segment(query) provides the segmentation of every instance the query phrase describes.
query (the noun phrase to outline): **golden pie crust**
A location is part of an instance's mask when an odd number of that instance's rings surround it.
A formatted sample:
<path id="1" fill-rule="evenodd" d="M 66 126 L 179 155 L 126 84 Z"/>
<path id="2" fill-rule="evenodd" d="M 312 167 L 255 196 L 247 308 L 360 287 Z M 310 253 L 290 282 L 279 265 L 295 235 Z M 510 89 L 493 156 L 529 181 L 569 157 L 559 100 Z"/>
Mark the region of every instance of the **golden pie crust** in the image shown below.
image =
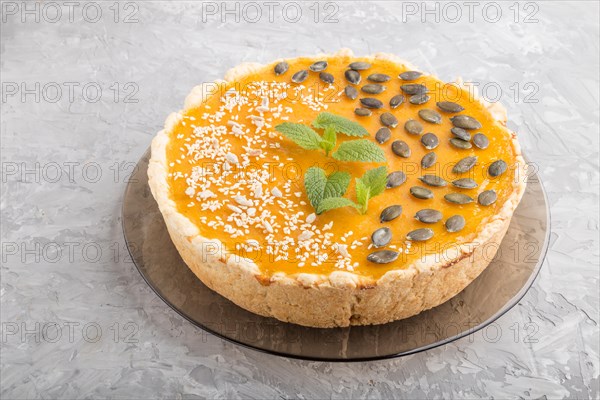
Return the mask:
<path id="1" fill-rule="evenodd" d="M 514 157 L 515 175 L 522 178 L 512 179 L 512 190 L 498 210 L 478 231 L 475 239 L 445 249 L 438 254 L 431 254 L 398 269 L 389 269 L 376 278 L 348 270 L 336 270 L 327 274 L 274 272 L 266 273 L 253 261 L 236 255 L 212 251 L 223 246 L 220 240 L 203 236 L 197 225 L 181 212 L 176 201 L 172 200 L 169 175 L 168 147 L 177 126 L 182 122 L 185 112 L 200 106 L 209 98 L 207 87 L 212 84 L 205 84 L 194 88 L 185 101 L 185 109 L 168 117 L 163 128 L 152 141 L 151 156 L 148 172 L 150 188 L 163 216 L 171 238 L 182 258 L 198 278 L 207 286 L 245 309 L 263 316 L 307 326 L 325 328 L 358 325 L 381 324 L 409 317 L 443 303 L 457 294 L 473 281 L 488 265 L 499 246 L 508 228 L 512 216 L 525 190 L 526 167 L 515 134 L 505 129 L 506 112 L 499 103 L 489 104 L 479 100 L 508 134 Z M 220 83 L 237 81 L 264 68 L 261 64 L 245 63 L 229 71 Z M 363 61 L 388 60 L 411 69 L 411 65 L 393 55 L 379 53 L 369 57 L 359 57 Z M 335 54 L 310 57 L 313 61 L 333 57 L 352 57 L 351 51 L 345 49 Z"/>

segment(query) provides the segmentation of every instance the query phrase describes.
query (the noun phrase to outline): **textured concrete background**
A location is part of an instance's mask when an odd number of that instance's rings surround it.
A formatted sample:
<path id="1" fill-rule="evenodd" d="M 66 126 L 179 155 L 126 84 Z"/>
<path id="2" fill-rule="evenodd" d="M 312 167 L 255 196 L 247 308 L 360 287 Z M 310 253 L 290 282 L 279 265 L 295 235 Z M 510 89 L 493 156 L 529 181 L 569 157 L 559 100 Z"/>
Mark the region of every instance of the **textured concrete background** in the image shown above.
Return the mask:
<path id="1" fill-rule="evenodd" d="M 257 3 L 263 11 L 238 3 L 239 13 L 222 14 L 222 3 L 151 2 L 27 3 L 3 1 L 2 6 L 1 72 L 2 76 L 2 141 L 1 398 L 366 398 L 479 398 L 599 398 L 598 220 L 599 72 L 598 2 L 456 3 L 387 2 L 366 4 L 353 2 L 305 3 L 298 21 L 294 2 Z M 553 218 L 551 247 L 541 274 L 525 298 L 490 329 L 428 352 L 394 360 L 353 364 L 336 364 L 290 360 L 244 349 L 200 331 L 167 307 L 144 282 L 126 255 L 120 224 L 120 203 L 127 176 L 170 110 L 179 109 L 190 87 L 222 76 L 227 69 L 243 61 L 267 62 L 275 58 L 331 51 L 348 46 L 358 54 L 393 52 L 448 80 L 459 74 L 482 84 L 491 99 L 499 94 L 528 157 L 537 164 L 548 193 Z"/>

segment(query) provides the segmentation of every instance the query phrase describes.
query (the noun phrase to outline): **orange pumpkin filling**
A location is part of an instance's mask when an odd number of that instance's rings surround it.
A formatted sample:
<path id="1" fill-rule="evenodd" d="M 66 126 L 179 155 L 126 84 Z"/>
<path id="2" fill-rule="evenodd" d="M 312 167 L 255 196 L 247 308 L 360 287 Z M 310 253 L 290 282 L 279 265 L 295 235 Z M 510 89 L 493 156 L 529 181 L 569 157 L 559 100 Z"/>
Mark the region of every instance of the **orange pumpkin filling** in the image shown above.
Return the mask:
<path id="1" fill-rule="evenodd" d="M 467 91 L 426 75 L 409 82 L 398 78 L 408 68 L 388 60 L 334 57 L 322 59 L 328 62 L 326 70 L 335 79 L 332 84 L 323 82 L 318 73 L 308 69 L 317 59 L 303 58 L 291 60 L 287 72 L 277 75 L 273 64 L 223 86 L 214 86 L 215 92 L 201 105 L 185 112 L 170 136 L 168 151 L 170 197 L 176 202 L 178 210 L 197 226 L 203 237 L 221 240 L 227 253 L 238 254 L 254 261 L 266 277 L 278 272 L 324 274 L 344 270 L 376 279 L 389 270 L 404 268 L 425 255 L 438 253 L 443 249 L 475 240 L 478 233 L 499 210 L 512 192 L 515 176 L 515 153 L 509 132 L 495 121 L 489 111 Z M 359 123 L 371 133 L 369 139 L 375 143 L 375 133 L 383 126 L 379 116 L 387 111 L 397 118 L 399 124 L 391 129 L 391 139 L 378 145 L 385 153 L 386 163 L 343 162 L 326 156 L 325 152 L 305 150 L 275 130 L 275 126 L 285 121 L 309 125 L 324 110 Z M 371 199 L 364 215 L 351 207 L 339 208 L 316 215 L 304 188 L 304 173 L 315 164 L 330 173 L 336 170 L 348 171 L 355 179 L 366 171 L 384 165 L 389 172 L 404 171 L 406 182 Z M 450 144 L 452 124 L 450 118 L 456 115 L 469 115 L 481 123 L 482 128 L 468 131 L 472 135 L 481 131 L 489 140 L 488 148 L 459 149 Z M 410 104 L 410 95 L 401 92 L 400 85 L 414 83 L 426 85 L 430 99 L 425 104 Z M 388 75 L 392 79 L 379 83 L 387 88 L 381 94 L 368 94 L 361 91 L 362 86 L 375 83 L 366 79 L 373 73 Z M 345 76 L 349 63 L 362 60 L 371 64 L 369 70 L 360 70 L 361 82 L 355 85 L 348 82 Z M 400 253 L 395 261 L 384 265 L 367 261 L 368 255 L 380 249 L 387 249 Z M 362 98 L 378 98 L 384 105 L 379 109 L 371 109 L 372 116 L 359 116 L 354 113 Z M 376 249 L 371 242 L 371 233 L 384 226 L 389 227 L 392 234 L 391 243 Z M 436 209 L 443 215 L 442 221 L 425 224 L 414 217 L 422 209 Z M 402 205 L 402 214 L 391 222 L 380 222 L 380 213 L 389 205 Z M 477 164 L 466 173 L 454 173 L 453 168 L 458 161 L 469 156 L 477 156 Z M 407 241 L 408 232 L 427 227 L 433 231 L 433 237 L 426 241 Z M 454 215 L 462 215 L 467 223 L 459 232 L 449 232 L 444 223 Z M 403 139 L 412 151 L 407 159 L 392 152 L 392 142 Z M 443 117 L 440 124 L 424 121 L 417 112 L 424 109 L 436 110 Z M 418 179 L 426 174 L 438 175 L 449 183 L 442 187 L 429 186 Z M 475 200 L 462 205 L 449 202 L 443 197 L 450 193 L 464 193 Z M 488 169 L 493 162 L 502 159 L 508 164 L 508 170 L 499 176 L 490 176 Z M 478 195 L 485 190 L 494 190 L 498 201 L 488 206 L 479 205 Z M 449 100 L 463 107 L 464 111 L 455 114 L 439 109 L 435 103 Z M 410 194 L 410 187 L 423 186 L 433 192 L 433 199 L 419 199 Z M 419 121 L 424 128 L 421 135 L 408 134 L 403 125 L 410 119 Z M 421 141 L 423 134 L 431 132 L 437 136 L 440 145 L 428 150 Z M 461 178 L 472 178 L 478 185 L 475 189 L 456 188 L 452 182 Z M 429 152 L 434 152 L 438 158 L 430 168 L 422 168 L 421 159 Z M 299 70 L 308 70 L 308 78 L 299 84 L 291 82 L 292 75 Z M 390 98 L 404 94 L 404 102 L 396 108 L 389 107 Z M 350 99 L 344 93 L 345 86 L 353 86 L 358 92 L 358 99 Z M 345 197 L 355 199 L 355 182 L 353 178 Z M 338 134 L 337 144 L 356 139 Z"/>

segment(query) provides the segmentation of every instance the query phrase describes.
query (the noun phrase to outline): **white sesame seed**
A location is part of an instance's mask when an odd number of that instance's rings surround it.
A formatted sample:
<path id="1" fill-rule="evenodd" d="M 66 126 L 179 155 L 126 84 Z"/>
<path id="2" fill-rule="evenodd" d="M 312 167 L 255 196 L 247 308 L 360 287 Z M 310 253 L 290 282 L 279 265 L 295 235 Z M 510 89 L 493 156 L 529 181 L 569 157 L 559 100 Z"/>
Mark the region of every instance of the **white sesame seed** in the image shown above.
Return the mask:
<path id="1" fill-rule="evenodd" d="M 316 215 L 315 213 L 311 213 L 311 214 L 307 216 L 306 221 L 306 223 L 311 224 L 316 220 Z"/>

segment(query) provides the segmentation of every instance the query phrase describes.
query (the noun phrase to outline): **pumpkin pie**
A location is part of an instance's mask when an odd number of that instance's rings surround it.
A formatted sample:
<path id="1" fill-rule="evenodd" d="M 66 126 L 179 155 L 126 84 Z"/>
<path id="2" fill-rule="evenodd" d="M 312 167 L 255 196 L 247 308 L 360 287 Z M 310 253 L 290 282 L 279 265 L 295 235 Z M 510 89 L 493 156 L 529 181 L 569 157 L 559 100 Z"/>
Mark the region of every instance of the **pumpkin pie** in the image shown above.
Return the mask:
<path id="1" fill-rule="evenodd" d="M 223 80 L 198 85 L 186 98 L 184 109 L 169 115 L 163 129 L 153 138 L 148 172 L 150 188 L 164 218 L 172 240 L 186 264 L 205 285 L 249 311 L 291 323 L 322 328 L 385 323 L 406 318 L 438 305 L 459 293 L 485 269 L 496 252 L 525 189 L 526 167 L 515 134 L 506 128 L 506 112 L 500 104 L 487 104 L 462 82 L 445 83 L 389 53 L 357 58 L 347 49 L 334 54 L 278 60 L 268 65 L 245 63 L 230 70 Z"/>

